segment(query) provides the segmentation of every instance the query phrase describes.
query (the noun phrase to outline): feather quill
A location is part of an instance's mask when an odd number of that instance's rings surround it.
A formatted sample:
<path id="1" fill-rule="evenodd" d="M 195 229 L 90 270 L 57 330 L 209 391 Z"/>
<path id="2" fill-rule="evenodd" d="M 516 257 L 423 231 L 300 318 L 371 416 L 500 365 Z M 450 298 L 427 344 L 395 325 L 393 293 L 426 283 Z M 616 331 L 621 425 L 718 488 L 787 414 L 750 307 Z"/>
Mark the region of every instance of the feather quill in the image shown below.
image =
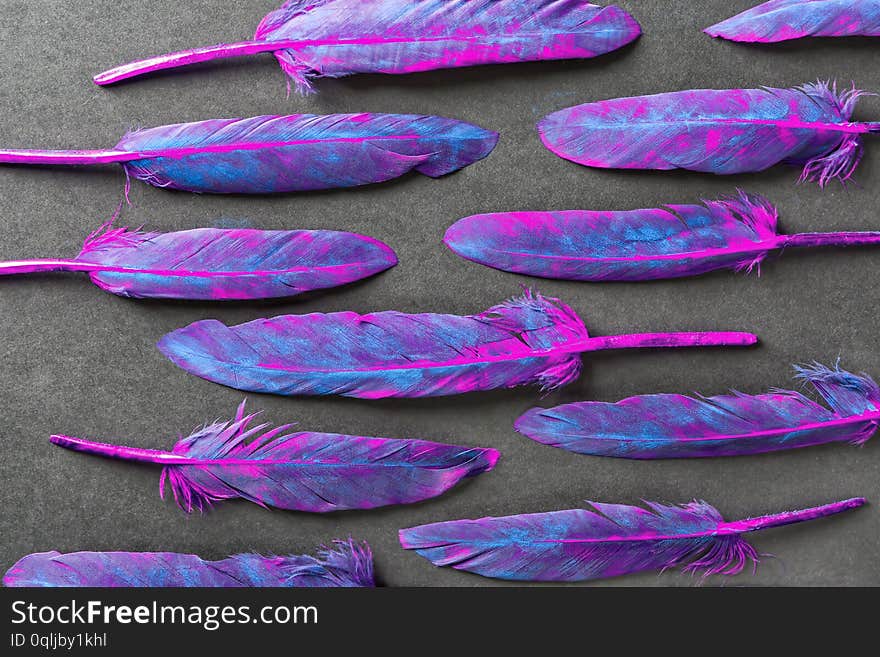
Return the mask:
<path id="1" fill-rule="evenodd" d="M 244 119 L 216 119 L 158 127 L 130 132 L 111 150 L 60 150 L 0 149 L 0 163 L 43 165 L 86 165 L 120 163 L 127 174 L 154 186 L 195 192 L 257 194 L 342 188 L 387 181 L 413 170 L 431 177 L 439 177 L 462 168 L 489 155 L 497 142 L 498 134 L 464 122 L 436 116 L 361 113 L 355 114 L 261 116 Z"/>
<path id="2" fill-rule="evenodd" d="M 461 257 L 496 269 L 545 278 L 587 281 L 639 281 L 694 276 L 718 269 L 753 270 L 772 252 L 792 247 L 847 246 L 880 244 L 880 232 L 809 233 L 792 235 L 777 234 L 777 209 L 762 196 L 740 193 L 735 197 L 706 202 L 702 205 L 670 205 L 660 208 L 606 212 L 596 211 L 510 212 L 475 215 L 460 220 L 448 229 L 444 239 L 447 246 Z"/>
<path id="3" fill-rule="evenodd" d="M 362 315 L 350 312 L 281 316 L 229 327 L 216 320 L 202 320 L 165 335 L 157 346 L 176 365 L 197 376 L 241 390 L 289 395 L 339 395 L 367 398 L 439 396 L 537 383 L 546 391 L 576 380 L 582 367 L 580 353 L 605 349 L 737 345 L 751 345 L 758 339 L 753 334 L 732 332 L 662 333 L 590 337 L 581 318 L 561 301 L 528 292 L 523 296 L 493 307 L 477 315 L 409 314 L 391 311 Z"/>
<path id="4" fill-rule="evenodd" d="M 169 483 L 176 503 L 186 512 L 209 510 L 214 503 L 229 499 L 241 498 L 265 507 L 320 513 L 352 509 L 369 509 L 387 505 L 415 503 L 444 493 L 464 478 L 478 475 L 493 468 L 499 456 L 494 449 L 470 448 L 418 440 L 403 440 L 308 432 L 291 432 L 289 424 L 271 428 L 266 424 L 251 425 L 259 413 L 245 414 L 243 401 L 232 421 L 207 425 L 177 442 L 171 452 L 117 446 L 61 435 L 50 436 L 51 443 L 76 451 L 129 461 L 163 465 L 159 493 L 164 497 L 165 482 Z"/>
<path id="5" fill-rule="evenodd" d="M 850 122 L 856 103 L 863 93 L 855 88 L 838 92 L 837 87 L 821 81 L 790 89 L 769 88 L 722 90 L 695 90 L 608 100 L 575 106 L 547 115 L 537 126 L 545 146 L 560 157 L 591 167 L 633 169 L 682 169 L 726 175 L 762 171 L 780 163 L 803 165 L 802 179 L 816 180 L 822 187 L 835 178 L 845 181 L 851 177 L 862 156 L 862 135 L 880 132 L 880 122 Z"/>
<path id="6" fill-rule="evenodd" d="M 514 423 L 517 431 L 540 443 L 582 454 L 637 459 L 685 458 L 748 455 L 839 442 L 862 445 L 872 437 L 880 421 L 880 387 L 868 376 L 814 364 L 796 368 L 798 378 L 811 383 L 830 409 L 794 391 L 774 389 L 765 394 L 747 395 L 737 392 L 711 397 L 658 394 L 631 397 L 616 403 L 579 402 L 548 409 L 532 408 Z"/>
<path id="7" fill-rule="evenodd" d="M 316 555 L 263 556 L 256 554 L 237 554 L 218 561 L 204 560 L 195 555 L 164 552 L 78 552 L 62 554 L 56 551 L 30 554 L 22 558 L 7 571 L 2 584 L 7 587 L 218 587 L 229 588 L 254 587 L 375 587 L 371 552 L 367 543 L 357 544 L 350 539 L 346 541 L 337 540 L 332 547 L 322 547 Z"/>
<path id="8" fill-rule="evenodd" d="M 703 30 L 709 35 L 739 42 L 771 43 L 811 37 L 880 36 L 880 0 L 770 0 Z"/>
<path id="9" fill-rule="evenodd" d="M 634 18 L 617 6 L 600 7 L 580 0 L 538 0 L 524 4 L 521 0 L 319 0 L 289 0 L 262 20 L 252 41 L 225 44 L 172 53 L 126 64 L 94 76 L 95 84 L 106 85 L 151 72 L 205 61 L 271 52 L 301 93 L 311 92 L 313 78 L 336 78 L 358 73 L 402 74 L 419 71 L 485 64 L 594 57 L 617 49 L 636 39 L 642 30 Z"/>
<path id="10" fill-rule="evenodd" d="M 399 530 L 401 547 L 414 550 L 436 566 L 447 566 L 493 578 L 524 581 L 579 581 L 618 576 L 648 570 L 662 570 L 677 567 L 689 572 L 702 572 L 704 576 L 717 574 L 736 575 L 749 561 L 758 563 L 758 552 L 742 537 L 745 533 L 824 517 L 862 506 L 865 498 L 855 498 L 823 506 L 727 523 L 715 508 L 700 500 L 676 507 L 646 501 L 647 509 L 628 505 L 591 503 L 593 510 L 577 509 L 502 517 L 442 522 Z"/>
<path id="11" fill-rule="evenodd" d="M 392 248 L 375 239 L 352 233 L 318 230 L 273 231 L 248 229 L 199 229 L 167 233 L 149 233 L 104 225 L 87 237 L 79 255 L 72 259 L 55 259 L 0 262 L 0 275 L 61 271 L 87 272 L 92 282 L 103 290 L 125 297 L 187 299 L 258 299 L 293 296 L 304 292 L 347 284 L 376 274 L 398 264 Z"/>

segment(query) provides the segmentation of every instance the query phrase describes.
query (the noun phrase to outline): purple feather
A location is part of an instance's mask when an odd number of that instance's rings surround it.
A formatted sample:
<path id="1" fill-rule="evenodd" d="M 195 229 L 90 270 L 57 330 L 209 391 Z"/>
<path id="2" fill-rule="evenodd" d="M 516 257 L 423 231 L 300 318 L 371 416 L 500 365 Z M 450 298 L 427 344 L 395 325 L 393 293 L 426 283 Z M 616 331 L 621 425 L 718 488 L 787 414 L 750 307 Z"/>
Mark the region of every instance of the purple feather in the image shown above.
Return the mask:
<path id="1" fill-rule="evenodd" d="M 171 452 L 115 446 L 62 435 L 52 435 L 51 442 L 69 449 L 123 460 L 164 465 L 160 482 L 160 493 L 163 497 L 166 479 L 178 505 L 187 512 L 208 510 L 217 501 L 241 498 L 265 507 L 320 513 L 352 509 L 368 509 L 389 505 L 414 503 L 443 494 L 464 478 L 478 475 L 493 468 L 499 456 L 497 450 L 454 446 L 418 440 L 403 440 L 308 432 L 290 432 L 291 424 L 270 428 L 265 424 L 250 426 L 259 413 L 244 415 L 244 401 L 233 420 L 207 425 L 177 442 Z"/>
<path id="2" fill-rule="evenodd" d="M 525 3 L 520 0 L 307 0 L 289 0 L 262 20 L 252 41 L 225 44 L 172 53 L 126 64 L 95 76 L 95 84 L 106 85 L 154 71 L 223 58 L 272 52 L 301 93 L 312 91 L 311 80 L 324 77 L 336 78 L 358 73 L 406 74 L 411 72 L 485 64 L 595 57 L 617 49 L 636 39 L 641 32 L 638 22 L 617 6 L 600 7 L 580 0 L 537 0 Z"/>
<path id="3" fill-rule="evenodd" d="M 798 378 L 811 383 L 830 409 L 794 391 L 775 389 L 765 394 L 747 395 L 738 392 L 711 397 L 658 394 L 631 397 L 616 403 L 592 402 L 571 403 L 548 409 L 532 408 L 514 423 L 517 431 L 540 443 L 582 454 L 637 459 L 685 458 L 748 455 L 839 442 L 862 445 L 873 436 L 880 421 L 880 389 L 870 377 L 815 364 L 808 367 L 797 367 Z"/>
<path id="4" fill-rule="evenodd" d="M 802 179 L 816 180 L 822 187 L 835 177 L 843 181 L 851 177 L 862 156 L 862 135 L 880 131 L 880 123 L 854 123 L 850 121 L 857 99 L 864 93 L 854 88 L 838 93 L 836 86 L 819 82 L 791 89 L 696 90 L 608 100 L 571 107 L 548 115 L 537 126 L 545 147 L 561 157 L 586 166 L 606 168 L 671 170 L 682 169 L 726 175 L 761 171 L 780 163 L 803 165 Z"/>
<path id="5" fill-rule="evenodd" d="M 811 37 L 880 36 L 880 0 L 770 0 L 710 27 L 704 30 L 709 35 L 739 42 L 769 43 Z"/>
<path id="6" fill-rule="evenodd" d="M 121 163 L 127 174 L 155 186 L 196 192 L 253 194 L 304 191 L 357 186 L 391 180 L 413 170 L 435 178 L 455 171 L 487 156 L 497 143 L 498 134 L 461 121 L 435 116 L 363 113 L 357 114 L 262 116 L 245 119 L 217 119 L 158 127 L 128 133 L 113 149 L 88 151 L 0 150 L 0 163 L 75 165 Z"/>
<path id="7" fill-rule="evenodd" d="M 208 380 L 242 390 L 289 395 L 338 395 L 366 398 L 439 396 L 537 383 L 547 391 L 577 379 L 581 369 L 581 353 L 605 349 L 671 347 L 754 344 L 758 338 L 748 333 L 715 332 L 697 333 L 654 333 L 590 338 L 583 322 L 573 310 L 558 300 L 528 293 L 475 315 L 409 314 L 391 311 L 362 315 L 350 312 L 281 316 L 229 327 L 216 320 L 202 320 L 165 335 L 157 347 L 179 367 Z"/>
<path id="8" fill-rule="evenodd" d="M 627 505 L 590 503 L 595 510 L 576 509 L 542 513 L 442 522 L 399 530 L 402 548 L 411 549 L 437 566 L 447 566 L 493 578 L 526 581 L 582 581 L 616 576 L 648 570 L 663 570 L 676 567 L 692 572 L 702 571 L 705 576 L 717 574 L 736 575 L 750 561 L 757 563 L 759 553 L 742 537 L 743 533 L 824 517 L 862 506 L 865 498 L 855 498 L 823 506 L 727 523 L 715 508 L 701 501 L 673 507 L 646 501 L 647 509 Z"/>
<path id="9" fill-rule="evenodd" d="M 462 219 L 449 228 L 444 240 L 448 247 L 462 257 L 493 268 L 537 277 L 586 281 L 637 281 L 694 276 L 718 269 L 753 270 L 773 251 L 796 246 L 842 246 L 880 244 L 880 232 L 777 234 L 777 209 L 763 197 L 739 192 L 737 197 L 705 202 L 701 205 L 669 205 L 661 208 L 626 211 L 596 211 L 510 212 L 476 215 Z"/>
<path id="10" fill-rule="evenodd" d="M 198 229 L 161 234 L 133 231 L 104 224 L 87 238 L 79 255 L 72 259 L 29 260 L 0 263 L 0 275 L 56 271 L 86 271 L 94 284 L 111 293 L 126 297 L 188 299 L 258 299 L 293 296 L 304 292 L 347 284 L 376 274 L 398 264 L 392 249 L 378 240 L 358 234 L 323 230 L 271 231 L 248 229 Z"/>
<path id="11" fill-rule="evenodd" d="M 307 555 L 265 556 L 254 554 L 237 554 L 218 561 L 206 561 L 195 555 L 163 552 L 78 552 L 63 554 L 56 551 L 31 554 L 22 558 L 8 570 L 3 579 L 5 587 L 218 587 L 229 588 L 254 587 L 375 587 L 370 547 L 365 543 L 359 545 L 350 540 L 344 541 L 336 540 L 332 548 L 323 547 L 315 557 Z"/>

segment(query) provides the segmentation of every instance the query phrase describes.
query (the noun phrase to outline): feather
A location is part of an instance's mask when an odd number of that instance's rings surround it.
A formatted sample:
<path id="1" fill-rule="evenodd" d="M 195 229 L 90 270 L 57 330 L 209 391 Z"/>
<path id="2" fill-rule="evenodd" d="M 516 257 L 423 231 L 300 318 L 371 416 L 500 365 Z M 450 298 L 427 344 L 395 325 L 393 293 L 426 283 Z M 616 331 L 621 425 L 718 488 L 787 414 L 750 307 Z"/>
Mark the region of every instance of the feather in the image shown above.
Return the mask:
<path id="1" fill-rule="evenodd" d="M 774 389 L 765 394 L 747 395 L 735 391 L 730 394 L 710 397 L 658 394 L 631 397 L 616 403 L 590 402 L 571 403 L 548 409 L 532 408 L 514 423 L 517 431 L 540 443 L 582 454 L 638 459 L 684 458 L 746 455 L 804 447 L 832 442 L 846 442 L 860 446 L 871 438 L 880 422 L 880 389 L 870 377 L 815 364 L 796 368 L 798 378 L 811 383 L 830 409 L 794 391 Z"/>
<path id="2" fill-rule="evenodd" d="M 113 149 L 86 151 L 0 150 L 0 163 L 71 165 L 121 163 L 127 174 L 155 186 L 196 192 L 252 194 L 305 191 L 355 186 L 392 180 L 412 170 L 434 178 L 445 175 L 486 157 L 496 145 L 498 134 L 461 121 L 435 116 L 366 113 L 356 114 L 261 116 L 245 119 L 217 119 L 158 127 L 128 133 Z"/>
<path id="3" fill-rule="evenodd" d="M 251 426 L 258 413 L 245 415 L 243 401 L 233 421 L 207 425 L 177 442 L 171 452 L 116 446 L 55 434 L 49 439 L 55 444 L 77 451 L 123 460 L 164 465 L 160 482 L 160 494 L 164 497 L 165 481 L 170 484 L 175 501 L 185 511 L 206 511 L 217 501 L 241 498 L 265 507 L 320 513 L 351 509 L 366 509 L 389 505 L 415 503 L 444 493 L 464 478 L 478 475 L 493 468 L 499 456 L 496 450 L 448 445 L 418 440 L 403 440 L 308 432 L 291 432 L 289 424 L 269 429 L 267 423 Z"/>
<path id="4" fill-rule="evenodd" d="M 739 42 L 768 43 L 810 37 L 880 36 L 880 0 L 770 0 L 703 30 L 709 35 Z"/>
<path id="5" fill-rule="evenodd" d="M 202 320 L 165 335 L 157 347 L 178 366 L 203 378 L 242 390 L 290 395 L 339 395 L 366 398 L 438 396 L 536 383 L 549 390 L 573 381 L 580 374 L 582 352 L 616 348 L 672 347 L 753 344 L 757 339 L 753 334 L 721 332 L 693 333 L 655 333 L 591 338 L 578 314 L 558 300 L 528 293 L 473 316 L 430 314 L 408 314 L 392 311 L 363 315 L 350 312 L 281 316 L 229 327 L 216 320 Z"/>
<path id="6" fill-rule="evenodd" d="M 92 282 L 104 290 L 121 296 L 139 298 L 208 299 L 258 299 L 293 296 L 308 291 L 339 286 L 374 275 L 398 264 L 392 248 L 375 239 L 352 233 L 320 230 L 269 231 L 249 229 L 199 229 L 167 233 L 146 233 L 104 224 L 87 238 L 79 255 L 72 259 L 30 260 L 0 263 L 0 275 L 56 271 L 87 271 Z"/>
<path id="7" fill-rule="evenodd" d="M 788 247 L 839 246 L 880 244 L 880 232 L 777 234 L 777 209 L 763 197 L 739 192 L 739 196 L 706 202 L 702 205 L 669 205 L 662 208 L 607 212 L 593 211 L 511 212 L 475 215 L 460 220 L 448 229 L 444 239 L 447 246 L 463 258 L 497 269 L 539 277 L 586 281 L 635 281 L 694 276 L 718 269 L 753 270 L 770 252 Z"/>
<path id="8" fill-rule="evenodd" d="M 202 587 L 375 587 L 371 551 L 366 543 L 358 545 L 350 539 L 346 541 L 335 540 L 333 547 L 322 547 L 315 557 L 307 555 L 263 556 L 256 554 L 237 554 L 218 561 L 206 561 L 195 555 L 164 552 L 78 552 L 63 554 L 56 551 L 31 554 L 22 558 L 8 570 L 3 579 L 5 587 Z"/>
<path id="9" fill-rule="evenodd" d="M 271 52 L 302 93 L 312 92 L 311 80 L 323 77 L 336 78 L 358 73 L 402 74 L 411 72 L 485 64 L 595 57 L 622 47 L 639 37 L 641 30 L 635 19 L 617 6 L 600 7 L 580 0 L 538 0 L 526 3 L 517 0 L 309 0 L 289 0 L 262 20 L 252 41 L 219 45 L 172 53 L 126 64 L 94 76 L 95 84 L 106 85 L 154 71 L 223 58 Z"/>
<path id="10" fill-rule="evenodd" d="M 835 177 L 843 181 L 851 177 L 862 156 L 862 134 L 880 132 L 880 123 L 850 123 L 857 99 L 864 93 L 854 88 L 838 93 L 836 86 L 818 82 L 790 89 L 695 90 L 601 101 L 568 108 L 548 115 L 537 126 L 544 145 L 558 156 L 586 166 L 629 169 L 682 169 L 726 175 L 761 171 L 780 163 L 803 165 L 802 179 L 816 180 L 822 187 Z"/>
<path id="11" fill-rule="evenodd" d="M 502 517 L 442 522 L 399 530 L 401 547 L 414 550 L 436 566 L 447 566 L 494 578 L 525 581 L 579 581 L 611 577 L 642 571 L 681 567 L 684 571 L 731 575 L 739 573 L 749 560 L 757 564 L 758 552 L 742 537 L 743 533 L 824 517 L 862 506 L 864 498 L 855 498 L 823 506 L 727 523 L 715 508 L 701 500 L 675 507 L 646 501 L 647 509 L 627 505 L 590 503 L 594 510 L 577 509 Z"/>

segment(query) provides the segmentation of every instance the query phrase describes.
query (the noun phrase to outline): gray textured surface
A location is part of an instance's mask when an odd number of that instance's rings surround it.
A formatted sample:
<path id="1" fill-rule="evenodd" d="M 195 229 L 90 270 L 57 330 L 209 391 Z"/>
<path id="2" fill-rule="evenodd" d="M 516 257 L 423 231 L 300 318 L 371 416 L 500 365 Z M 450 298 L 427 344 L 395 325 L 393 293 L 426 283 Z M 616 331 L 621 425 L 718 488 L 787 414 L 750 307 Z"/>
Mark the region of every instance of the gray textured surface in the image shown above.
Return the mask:
<path id="1" fill-rule="evenodd" d="M 880 374 L 876 321 L 879 252 L 865 249 L 791 253 L 765 266 L 762 278 L 723 273 L 674 282 L 596 285 L 534 280 L 480 267 L 455 257 L 439 243 L 445 228 L 463 215 L 504 209 L 633 208 L 716 196 L 742 186 L 778 202 L 785 231 L 877 229 L 880 139 L 873 138 L 852 188 L 796 185 L 797 171 L 785 168 L 730 179 L 689 173 L 607 172 L 580 168 L 542 149 L 533 126 L 547 112 L 588 100 L 701 87 L 784 86 L 831 77 L 880 92 L 880 47 L 877 40 L 805 41 L 773 47 L 750 47 L 712 40 L 699 29 L 754 4 L 751 0 L 619 2 L 640 20 L 646 33 L 637 44 L 598 60 L 487 67 L 404 76 L 366 76 L 318 82 L 319 96 L 285 98 L 285 82 L 271 55 L 190 69 L 101 90 L 90 83 L 92 74 L 138 57 L 247 37 L 274 1 L 166 3 L 160 0 L 4 1 L 0 3 L 0 146 L 54 148 L 110 147 L 128 128 L 218 117 L 359 111 L 431 113 L 464 119 L 502 132 L 501 141 L 490 158 L 440 181 L 418 176 L 371 188 L 273 197 L 195 196 L 134 184 L 123 222 L 163 230 L 230 224 L 270 228 L 331 228 L 364 232 L 395 247 L 402 264 L 376 279 L 300 301 L 219 304 L 128 301 L 102 292 L 78 274 L 0 280 L 3 416 L 0 426 L 0 569 L 26 553 L 45 550 L 177 550 L 214 558 L 238 551 L 299 552 L 346 534 L 370 540 L 381 580 L 389 585 L 491 585 L 491 580 L 436 567 L 397 546 L 396 529 L 430 521 L 569 508 L 587 499 L 631 503 L 643 498 L 677 502 L 703 497 L 731 519 L 862 495 L 876 502 L 880 493 L 880 455 L 876 439 L 863 450 L 841 445 L 750 458 L 646 463 L 579 456 L 536 444 L 512 431 L 513 418 L 532 405 L 588 399 L 609 400 L 654 391 L 720 393 L 732 386 L 751 393 L 790 384 L 790 363 L 815 359 Z M 345 310 L 474 312 L 514 294 L 524 282 L 569 302 L 597 334 L 653 330 L 720 329 L 756 331 L 762 339 L 759 348 L 613 353 L 591 357 L 579 382 L 542 400 L 535 390 L 504 391 L 453 398 L 378 402 L 251 396 L 272 422 L 297 421 L 307 429 L 419 438 L 495 447 L 504 454 L 498 468 L 435 500 L 415 506 L 323 516 L 266 511 L 244 502 L 225 504 L 209 515 L 187 517 L 157 495 L 158 470 L 70 453 L 47 443 L 53 431 L 161 448 L 204 421 L 233 413 L 242 393 L 192 377 L 172 365 L 152 346 L 163 333 L 207 316 L 234 323 L 273 314 Z M 122 196 L 123 175 L 117 167 L 71 170 L 4 167 L 0 171 L 0 259 L 74 255 L 84 235 L 110 215 Z M 841 518 L 770 531 L 753 539 L 760 550 L 778 555 L 737 584 L 880 585 L 877 506 L 870 506 Z M 687 575 L 647 573 L 608 582 L 620 585 L 690 585 Z M 856 116 L 878 120 L 880 99 L 861 102 Z"/>

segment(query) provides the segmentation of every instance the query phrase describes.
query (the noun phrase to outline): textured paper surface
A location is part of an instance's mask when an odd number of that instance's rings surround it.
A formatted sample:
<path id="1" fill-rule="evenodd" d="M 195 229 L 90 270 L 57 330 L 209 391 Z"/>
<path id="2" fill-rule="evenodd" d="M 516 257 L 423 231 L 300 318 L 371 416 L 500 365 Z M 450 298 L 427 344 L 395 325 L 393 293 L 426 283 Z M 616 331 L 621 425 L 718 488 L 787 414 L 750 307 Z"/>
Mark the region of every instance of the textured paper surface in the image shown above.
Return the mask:
<path id="1" fill-rule="evenodd" d="M 700 30 L 756 3 L 751 0 L 618 2 L 641 22 L 646 34 L 635 45 L 595 60 L 484 67 L 400 76 L 366 75 L 320 82 L 319 96 L 285 98 L 285 78 L 270 55 L 186 69 L 104 89 L 91 85 L 91 75 L 127 61 L 168 51 L 248 37 L 275 0 L 244 3 L 194 0 L 183 5 L 154 0 L 1 2 L 0 7 L 0 145 L 11 147 L 110 147 L 129 127 L 261 114 L 373 111 L 437 114 L 462 119 L 503 133 L 492 156 L 440 181 L 415 175 L 371 188 L 271 197 L 218 197 L 134 186 L 122 221 L 163 232 L 211 225 L 350 230 L 379 238 L 396 249 L 402 264 L 371 280 L 304 298 L 254 303 L 197 303 L 124 300 L 99 291 L 82 275 L 46 275 L 0 281 L 1 388 L 4 395 L 0 441 L 0 569 L 27 553 L 46 550 L 172 550 L 216 558 L 242 551 L 310 553 L 316 544 L 349 534 L 372 544 L 379 582 L 392 585 L 493 585 L 494 581 L 434 566 L 398 546 L 397 529 L 435 521 L 572 508 L 583 499 L 634 504 L 642 498 L 676 503 L 703 497 L 730 519 L 798 508 L 861 495 L 880 503 L 880 449 L 875 440 L 862 449 L 838 445 L 744 458 L 646 463 L 589 457 L 545 447 L 513 432 L 513 421 L 530 406 L 662 392 L 719 394 L 734 386 L 750 394 L 791 383 L 790 363 L 814 359 L 880 375 L 877 320 L 880 251 L 870 249 L 793 251 L 764 266 L 762 279 L 719 272 L 701 278 L 638 284 L 543 281 L 488 269 L 457 257 L 440 243 L 446 228 L 463 215 L 524 209 L 626 209 L 714 198 L 741 186 L 778 204 L 784 232 L 879 229 L 880 139 L 866 137 L 866 156 L 850 189 L 795 184 L 796 169 L 724 178 L 688 172 L 626 172 L 591 170 L 560 159 L 542 147 L 533 124 L 551 111 L 590 100 L 702 87 L 790 86 L 824 77 L 880 92 L 877 40 L 811 40 L 757 47 L 712 40 Z M 209 515 L 189 517 L 158 497 L 155 469 L 73 454 L 48 444 L 49 434 L 59 432 L 160 449 L 206 420 L 231 416 L 243 395 L 187 374 L 162 357 L 153 345 L 164 333 L 208 316 L 233 324 L 275 314 L 346 310 L 472 313 L 517 293 L 523 282 L 572 304 L 594 334 L 662 330 L 745 330 L 761 335 L 759 348 L 606 353 L 591 356 L 580 381 L 543 399 L 533 388 L 424 400 L 297 399 L 251 395 L 249 407 L 264 408 L 271 423 L 297 421 L 303 429 L 424 439 L 497 448 L 503 453 L 496 469 L 424 504 L 323 516 L 263 510 L 245 502 L 225 504 Z M 111 166 L 95 169 L 0 167 L 1 259 L 74 255 L 84 235 L 109 216 L 122 197 L 123 175 Z M 769 531 L 753 537 L 758 550 L 778 555 L 735 582 L 754 585 L 880 585 L 876 548 L 880 514 L 870 506 L 833 519 Z M 693 585 L 688 575 L 647 573 L 604 582 L 615 585 Z M 880 99 L 865 98 L 855 119 L 880 119 Z"/>

